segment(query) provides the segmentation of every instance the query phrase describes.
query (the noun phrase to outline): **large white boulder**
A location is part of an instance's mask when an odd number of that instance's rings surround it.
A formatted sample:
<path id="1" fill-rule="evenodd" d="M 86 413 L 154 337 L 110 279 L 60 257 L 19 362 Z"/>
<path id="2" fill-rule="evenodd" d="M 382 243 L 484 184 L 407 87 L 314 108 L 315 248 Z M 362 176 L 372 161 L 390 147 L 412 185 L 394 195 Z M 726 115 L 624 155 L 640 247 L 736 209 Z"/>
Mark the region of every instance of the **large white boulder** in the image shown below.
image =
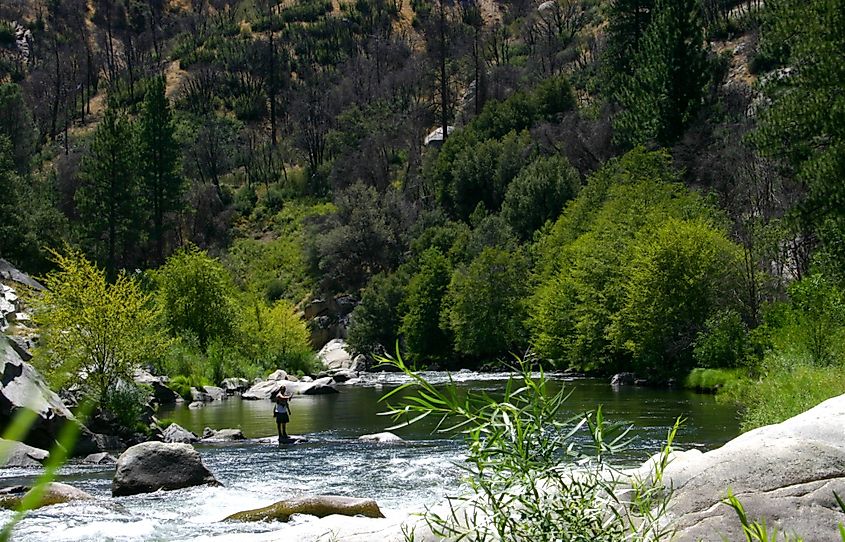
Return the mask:
<path id="1" fill-rule="evenodd" d="M 345 341 L 341 339 L 335 339 L 330 341 L 318 352 L 317 357 L 322 361 L 326 368 L 330 370 L 335 369 L 350 369 L 353 364 L 353 358 L 347 350 Z"/>
<path id="2" fill-rule="evenodd" d="M 685 456 L 669 464 L 664 474 L 664 481 L 674 489 L 669 509 L 678 530 L 677 541 L 706 541 L 739 540 L 744 538 L 736 513 L 726 505 L 720 503 L 730 489 L 742 503 L 751 520 L 763 519 L 769 529 L 800 534 L 806 540 L 832 540 L 837 538 L 836 525 L 845 519 L 835 500 L 834 492 L 845 498 L 845 395 L 829 400 L 806 412 L 781 423 L 756 429 L 740 436 L 718 449 L 697 456 Z"/>

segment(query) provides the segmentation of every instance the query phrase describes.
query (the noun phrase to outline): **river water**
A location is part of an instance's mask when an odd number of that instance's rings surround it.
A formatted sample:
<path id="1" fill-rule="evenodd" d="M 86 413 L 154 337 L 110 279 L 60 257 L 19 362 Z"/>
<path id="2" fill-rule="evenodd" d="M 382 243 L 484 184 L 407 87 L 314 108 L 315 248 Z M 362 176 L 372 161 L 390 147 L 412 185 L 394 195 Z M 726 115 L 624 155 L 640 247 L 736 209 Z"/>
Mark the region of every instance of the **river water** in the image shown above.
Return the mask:
<path id="1" fill-rule="evenodd" d="M 378 444 L 358 442 L 359 435 L 383 431 L 392 421 L 378 414 L 386 409 L 378 398 L 406 380 L 401 374 L 367 374 L 362 384 L 342 387 L 339 395 L 294 397 L 288 433 L 307 436 L 307 443 L 284 447 L 254 440 L 239 443 L 196 446 L 205 463 L 224 487 L 201 487 L 120 498 L 109 496 L 113 466 L 91 466 L 73 462 L 63 467 L 58 480 L 78 487 L 98 497 L 92 501 L 50 506 L 32 512 L 15 528 L 13 540 L 25 542 L 60 541 L 182 541 L 225 540 L 225 534 L 284 530 L 280 523 L 232 523 L 220 521 L 233 512 L 265 506 L 281 499 L 303 494 L 333 494 L 375 498 L 387 516 L 424 508 L 457 491 L 462 471 L 456 466 L 465 456 L 465 449 L 459 437 L 431 433 L 432 423 L 411 426 L 395 431 L 408 442 L 400 444 Z M 633 425 L 634 442 L 616 459 L 619 464 L 636 464 L 659 450 L 677 416 L 686 418 L 676 440 L 678 448 L 713 449 L 740 433 L 734 410 L 716 403 L 712 396 L 677 390 L 625 387 L 615 390 L 604 380 L 558 378 L 552 380 L 550 392 L 565 386 L 572 391 L 564 417 L 581 414 L 602 404 L 606 419 Z M 204 428 L 240 428 L 249 440 L 276 434 L 270 401 L 244 401 L 233 397 L 193 411 L 184 406 L 159 411 L 158 416 L 169 418 L 200 435 Z M 493 395 L 502 391 L 508 376 L 461 372 L 453 375 L 459 389 L 483 390 Z M 37 471 L 24 469 L 0 470 L 0 485 L 31 483 Z M 444 373 L 427 373 L 428 381 L 444 383 L 449 377 Z M 0 523 L 11 519 L 11 512 L 2 511 Z"/>

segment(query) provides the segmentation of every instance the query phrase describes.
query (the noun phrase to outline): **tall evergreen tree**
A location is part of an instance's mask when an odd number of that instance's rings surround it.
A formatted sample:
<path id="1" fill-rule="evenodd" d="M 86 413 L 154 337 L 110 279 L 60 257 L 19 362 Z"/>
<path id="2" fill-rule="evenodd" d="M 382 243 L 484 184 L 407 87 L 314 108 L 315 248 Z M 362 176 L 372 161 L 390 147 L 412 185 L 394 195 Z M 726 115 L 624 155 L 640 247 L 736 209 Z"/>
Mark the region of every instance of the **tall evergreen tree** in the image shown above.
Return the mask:
<path id="1" fill-rule="evenodd" d="M 605 93 L 608 98 L 613 100 L 625 76 L 632 72 L 633 54 L 638 51 L 645 32 L 651 20 L 654 9 L 655 0 L 613 0 L 608 7 L 607 43 L 603 58 L 603 65 Z"/>
<path id="2" fill-rule="evenodd" d="M 704 29 L 698 0 L 656 0 L 653 17 L 632 60 L 632 75 L 623 78 L 615 100 L 624 108 L 615 120 L 616 137 L 625 144 L 632 146 L 652 142 L 667 146 L 677 141 L 702 103 L 710 76 L 710 66 L 705 45 Z"/>
<path id="3" fill-rule="evenodd" d="M 169 103 L 165 93 L 165 83 L 163 77 L 157 77 L 152 81 L 145 98 L 139 120 L 138 141 L 139 163 L 143 194 L 148 203 L 151 216 L 151 226 L 150 239 L 154 243 L 156 263 L 162 263 L 164 259 L 166 217 L 168 213 L 179 209 L 183 185 L 182 178 L 178 172 L 179 148 L 174 139 L 174 131 Z"/>
<path id="4" fill-rule="evenodd" d="M 807 197 L 801 207 L 804 225 L 821 239 L 835 269 L 842 269 L 845 255 L 842 239 L 845 232 L 845 112 L 845 64 L 842 60 L 845 49 L 845 0 L 774 0 L 767 4 L 768 15 L 764 25 L 762 49 L 765 55 L 772 59 L 785 62 L 789 67 L 768 78 L 764 90 L 772 102 L 772 106 L 762 112 L 759 132 L 755 138 L 765 153 L 784 159 L 796 171 L 798 178 L 807 188 Z"/>
<path id="5" fill-rule="evenodd" d="M 81 167 L 81 185 L 74 196 L 83 228 L 92 245 L 92 250 L 98 260 L 104 261 L 108 278 L 114 280 L 118 268 L 129 263 L 130 250 L 135 249 L 132 242 L 137 241 L 136 224 L 139 212 L 138 189 L 136 173 L 137 158 L 134 147 L 132 125 L 113 103 L 108 106 Z"/>

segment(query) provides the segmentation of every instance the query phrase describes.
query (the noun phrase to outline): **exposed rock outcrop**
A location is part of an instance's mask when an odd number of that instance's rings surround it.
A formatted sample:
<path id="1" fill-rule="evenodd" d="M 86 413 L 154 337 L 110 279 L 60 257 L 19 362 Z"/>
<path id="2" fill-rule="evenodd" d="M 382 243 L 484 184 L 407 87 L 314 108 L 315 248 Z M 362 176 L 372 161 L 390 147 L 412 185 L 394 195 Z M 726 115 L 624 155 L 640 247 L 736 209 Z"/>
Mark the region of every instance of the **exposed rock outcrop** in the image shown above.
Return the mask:
<path id="1" fill-rule="evenodd" d="M 733 510 L 720 502 L 730 489 L 742 503 L 751 520 L 763 519 L 769 529 L 801 535 L 806 540 L 833 540 L 836 536 L 835 526 L 844 520 L 833 493 L 845 496 L 845 395 L 829 400 L 806 412 L 779 424 L 764 427 L 745 433 L 718 449 L 702 454 L 685 454 L 671 462 L 664 473 L 665 481 L 674 488 L 669 509 L 678 530 L 677 541 L 715 541 L 744 539 L 741 526 Z"/>
<path id="2" fill-rule="evenodd" d="M 161 489 L 170 490 L 207 484 L 221 485 L 203 463 L 198 452 L 190 445 L 177 443 L 145 442 L 131 447 L 118 458 L 116 470 L 112 483 L 112 496 L 122 496 L 153 492 Z"/>
<path id="3" fill-rule="evenodd" d="M 40 467 L 49 457 L 49 451 L 33 447 L 23 443 L 4 439 L 0 439 L 0 467 Z"/>
<path id="4" fill-rule="evenodd" d="M 335 339 L 330 341 L 318 352 L 317 356 L 327 369 L 348 369 L 352 367 L 353 363 L 353 358 L 346 348 L 346 342 L 341 339 Z"/>
<path id="5" fill-rule="evenodd" d="M 0 426 L 6 427 L 21 408 L 33 410 L 37 415 L 24 439 L 25 443 L 38 448 L 49 449 L 54 445 L 61 429 L 67 423 L 79 423 L 57 394 L 50 390 L 39 373 L 29 364 L 23 361 L 16 351 L 12 348 L 5 337 L 0 336 Z M 82 426 L 81 433 L 76 445 L 75 454 L 84 455 L 102 450 L 96 436 Z"/>
<path id="6" fill-rule="evenodd" d="M 359 515 L 371 518 L 385 518 L 375 500 L 338 496 L 304 496 L 280 501 L 264 508 L 236 513 L 226 518 L 227 520 L 246 521 L 267 521 L 271 520 L 286 521 L 294 514 L 306 514 L 322 518 L 331 515 L 338 514 L 348 516 L 354 516 Z"/>

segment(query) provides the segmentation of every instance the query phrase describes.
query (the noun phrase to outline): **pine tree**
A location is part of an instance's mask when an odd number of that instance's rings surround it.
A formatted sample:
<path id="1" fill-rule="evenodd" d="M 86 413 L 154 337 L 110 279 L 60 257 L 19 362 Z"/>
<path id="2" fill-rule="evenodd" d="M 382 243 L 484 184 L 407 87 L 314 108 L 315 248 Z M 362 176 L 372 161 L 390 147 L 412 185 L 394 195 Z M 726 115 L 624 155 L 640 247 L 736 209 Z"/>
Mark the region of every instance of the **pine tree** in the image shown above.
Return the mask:
<path id="1" fill-rule="evenodd" d="M 613 0 L 608 8 L 607 44 L 603 57 L 603 64 L 605 95 L 613 101 L 626 75 L 631 74 L 633 54 L 639 49 L 646 29 L 651 21 L 655 0 Z"/>
<path id="2" fill-rule="evenodd" d="M 765 153 L 785 160 L 795 171 L 799 180 L 807 187 L 807 197 L 800 207 L 804 225 L 822 240 L 827 254 L 839 274 L 845 266 L 845 251 L 842 241 L 845 230 L 845 102 L 845 64 L 842 60 L 845 49 L 845 0 L 774 0 L 767 4 L 768 16 L 763 29 L 762 50 L 769 58 L 785 61 L 789 67 L 765 78 L 764 91 L 773 103 L 761 115 L 760 129 L 755 139 Z"/>
<path id="3" fill-rule="evenodd" d="M 178 171 L 179 149 L 174 139 L 174 131 L 169 103 L 165 94 L 165 82 L 161 76 L 153 79 L 147 91 L 139 120 L 138 140 L 139 162 L 143 194 L 148 204 L 151 217 L 150 239 L 154 243 L 156 263 L 164 262 L 165 224 L 167 213 L 178 210 L 180 206 L 183 183 Z"/>
<path id="4" fill-rule="evenodd" d="M 116 277 L 118 268 L 128 264 L 130 250 L 135 248 L 134 243 L 137 239 L 137 219 L 139 212 L 136 170 L 137 157 L 134 149 L 132 125 L 123 114 L 118 112 L 114 104 L 109 104 L 97 129 L 88 154 L 83 161 L 81 168 L 81 183 L 75 198 L 82 226 L 92 245 L 93 252 L 100 261 L 104 260 L 108 278 L 112 280 Z"/>
<path id="5" fill-rule="evenodd" d="M 629 146 L 655 142 L 667 147 L 678 140 L 702 103 L 710 76 L 710 70 L 699 3 L 695 0 L 658 0 L 654 7 L 654 13 L 640 44 L 632 59 L 632 75 L 625 77 L 615 99 L 624 110 L 615 119 L 614 126 L 618 140 Z"/>

